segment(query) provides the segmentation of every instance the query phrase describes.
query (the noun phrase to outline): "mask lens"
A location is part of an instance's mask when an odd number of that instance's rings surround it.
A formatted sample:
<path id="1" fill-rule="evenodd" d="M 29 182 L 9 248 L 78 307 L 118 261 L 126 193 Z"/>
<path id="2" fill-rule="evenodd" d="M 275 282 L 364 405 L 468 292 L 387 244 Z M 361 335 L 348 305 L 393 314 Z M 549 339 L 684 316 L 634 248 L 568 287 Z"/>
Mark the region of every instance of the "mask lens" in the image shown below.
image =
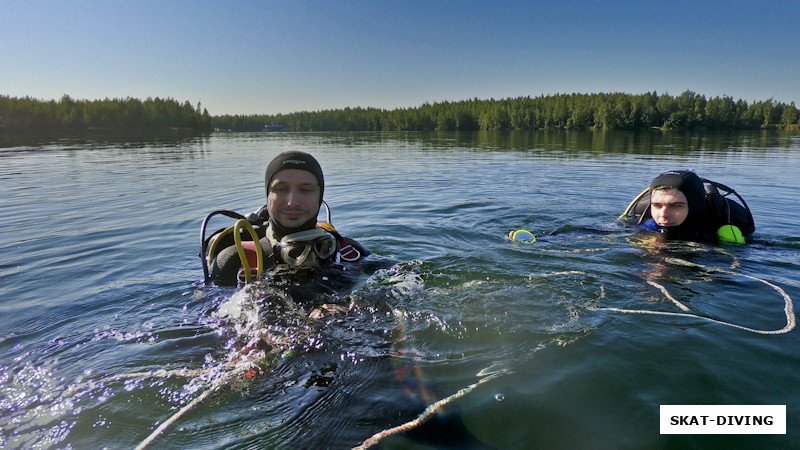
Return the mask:
<path id="1" fill-rule="evenodd" d="M 302 257 L 305 252 L 305 246 L 300 245 L 302 246 L 292 246 L 287 248 L 287 252 L 286 253 L 289 258 L 297 260 L 298 259 Z"/>
<path id="2" fill-rule="evenodd" d="M 307 258 L 310 252 L 310 246 L 303 243 L 293 243 L 289 244 L 281 244 L 281 256 L 284 262 L 291 266 L 300 266 Z"/>
<path id="3" fill-rule="evenodd" d="M 314 243 L 314 249 L 316 253 L 320 258 L 324 259 L 332 256 L 336 249 L 336 241 L 334 237 L 330 234 L 326 234 Z"/>

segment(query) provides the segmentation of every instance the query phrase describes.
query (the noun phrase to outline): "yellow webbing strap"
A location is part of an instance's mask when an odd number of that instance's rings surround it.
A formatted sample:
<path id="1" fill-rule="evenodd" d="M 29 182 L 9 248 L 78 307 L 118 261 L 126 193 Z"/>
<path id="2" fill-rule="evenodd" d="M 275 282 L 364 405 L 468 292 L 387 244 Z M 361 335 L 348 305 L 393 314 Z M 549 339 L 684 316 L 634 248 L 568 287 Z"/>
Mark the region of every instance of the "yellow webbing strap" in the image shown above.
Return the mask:
<path id="1" fill-rule="evenodd" d="M 257 278 L 260 279 L 263 275 L 264 266 L 263 255 L 260 246 L 258 237 L 252 225 L 246 219 L 239 219 L 233 227 L 234 238 L 237 250 L 245 276 L 245 283 L 249 283 L 251 280 L 251 276 L 249 264 L 242 243 L 240 231 L 240 228 L 246 228 L 248 231 L 256 247 L 257 263 Z"/>
<path id="2" fill-rule="evenodd" d="M 630 211 L 644 196 L 646 194 L 650 191 L 650 187 L 648 187 L 642 191 L 628 206 L 625 210 L 617 219 L 618 221 L 627 217 Z"/>

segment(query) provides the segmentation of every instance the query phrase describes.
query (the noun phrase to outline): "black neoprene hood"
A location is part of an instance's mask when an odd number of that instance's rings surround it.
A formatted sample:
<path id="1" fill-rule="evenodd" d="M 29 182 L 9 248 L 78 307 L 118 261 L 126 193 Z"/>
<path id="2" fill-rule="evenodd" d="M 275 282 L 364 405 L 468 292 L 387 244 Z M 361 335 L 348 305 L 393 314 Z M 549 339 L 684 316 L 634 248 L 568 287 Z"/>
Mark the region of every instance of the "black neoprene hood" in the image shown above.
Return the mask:
<path id="1" fill-rule="evenodd" d="M 321 167 L 316 159 L 311 155 L 307 153 L 298 151 L 289 151 L 278 155 L 268 164 L 265 174 L 265 190 L 267 197 L 269 194 L 269 187 L 273 178 L 278 172 L 288 169 L 293 169 L 306 171 L 312 174 L 317 180 L 320 190 L 320 205 L 322 201 L 324 190 L 324 177 Z"/>
<path id="2" fill-rule="evenodd" d="M 686 170 L 664 172 L 657 176 L 650 185 L 651 191 L 660 187 L 674 187 L 679 190 L 686 196 L 689 208 L 689 213 L 684 224 L 687 225 L 693 224 L 700 220 L 703 216 L 706 208 L 705 201 L 705 190 L 702 180 L 694 172 Z"/>

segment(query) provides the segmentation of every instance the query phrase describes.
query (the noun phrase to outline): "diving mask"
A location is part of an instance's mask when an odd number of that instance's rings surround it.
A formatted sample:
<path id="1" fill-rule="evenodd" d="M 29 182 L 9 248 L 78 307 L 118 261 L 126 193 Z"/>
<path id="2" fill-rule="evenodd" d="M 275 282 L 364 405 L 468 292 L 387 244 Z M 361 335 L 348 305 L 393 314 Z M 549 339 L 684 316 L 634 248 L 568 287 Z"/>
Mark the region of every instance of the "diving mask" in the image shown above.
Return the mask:
<path id="1" fill-rule="evenodd" d="M 514 242 L 523 243 L 532 243 L 536 242 L 536 237 L 532 232 L 522 229 L 511 231 L 508 235 L 508 239 Z"/>
<path id="2" fill-rule="evenodd" d="M 284 236 L 276 246 L 275 251 L 280 253 L 281 260 L 291 267 L 310 267 L 315 265 L 320 261 L 330 257 L 337 251 L 337 243 L 335 237 L 320 228 L 315 229 L 298 232 Z"/>

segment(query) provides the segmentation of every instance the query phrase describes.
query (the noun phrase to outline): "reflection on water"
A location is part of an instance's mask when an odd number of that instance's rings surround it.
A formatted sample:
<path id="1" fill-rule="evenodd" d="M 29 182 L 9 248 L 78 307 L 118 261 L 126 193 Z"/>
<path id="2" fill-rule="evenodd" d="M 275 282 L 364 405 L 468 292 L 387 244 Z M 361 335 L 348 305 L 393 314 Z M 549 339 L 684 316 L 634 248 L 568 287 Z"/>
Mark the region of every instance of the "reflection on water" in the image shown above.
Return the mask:
<path id="1" fill-rule="evenodd" d="M 141 444 L 155 448 L 351 448 L 376 439 L 379 448 L 527 448 L 798 447 L 800 418 L 798 332 L 789 328 L 800 289 L 797 198 L 798 136 L 780 133 L 557 132 L 547 133 L 247 133 L 164 140 L 118 140 L 98 137 L 5 144 L 1 151 L 0 236 L 0 414 L 3 420 L 0 448 L 134 448 Z M 247 213 L 264 204 L 263 169 L 275 155 L 290 148 L 312 152 L 322 162 L 335 227 L 399 264 L 361 281 L 356 290 L 340 300 L 349 312 L 313 319 L 301 303 L 260 284 L 241 291 L 204 286 L 198 254 L 200 222 L 210 211 L 223 208 Z M 757 228 L 754 244 L 744 246 L 662 245 L 634 235 L 630 227 L 614 220 L 658 171 L 685 167 L 737 189 L 754 211 Z M 658 425 L 660 404 L 787 404 L 787 435 L 660 435 Z M 537 242 L 523 245 L 505 239 L 511 229 L 532 230 Z"/>
<path id="2" fill-rule="evenodd" d="M 4 149 L 11 149 L 18 150 L 23 148 L 36 149 L 59 147 L 89 148 L 100 147 L 114 147 L 127 148 L 180 146 L 186 143 L 194 141 L 201 137 L 208 139 L 208 136 L 200 136 L 188 130 L 167 130 L 118 130 L 111 133 L 107 131 L 89 131 L 67 135 L 60 131 L 44 130 L 38 130 L 34 132 L 5 132 L 0 135 L 0 153 Z"/>
<path id="3" fill-rule="evenodd" d="M 550 155 L 584 157 L 588 154 L 685 155 L 707 152 L 717 153 L 743 149 L 750 153 L 767 150 L 786 149 L 796 149 L 800 139 L 795 132 L 762 131 L 758 132 L 725 131 L 703 132 L 642 130 L 634 132 L 606 131 L 577 131 L 559 130 L 547 132 L 543 131 L 417 132 L 358 133 L 294 133 L 286 135 L 286 139 L 319 140 L 318 145 L 357 147 L 388 145 L 405 147 L 414 146 L 439 150 L 450 148 L 503 152 L 514 151 L 546 152 Z"/>

